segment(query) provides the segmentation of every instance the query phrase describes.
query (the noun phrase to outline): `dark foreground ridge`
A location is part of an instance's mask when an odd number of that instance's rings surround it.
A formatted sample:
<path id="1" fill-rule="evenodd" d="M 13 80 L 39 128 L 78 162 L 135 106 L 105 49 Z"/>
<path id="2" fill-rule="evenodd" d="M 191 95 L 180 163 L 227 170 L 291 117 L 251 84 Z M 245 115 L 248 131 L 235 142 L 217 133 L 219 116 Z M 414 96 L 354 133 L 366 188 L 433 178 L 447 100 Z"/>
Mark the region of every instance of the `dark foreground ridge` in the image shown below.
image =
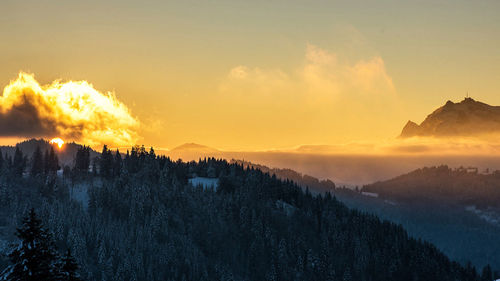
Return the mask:
<path id="1" fill-rule="evenodd" d="M 2 240 L 15 241 L 12 234 L 21 217 L 32 207 L 36 209 L 59 249 L 69 248 L 80 268 L 80 275 L 85 280 L 384 280 L 493 280 L 491 270 L 487 266 L 480 275 L 470 264 L 464 267 L 450 260 L 431 244 L 411 238 L 402 227 L 348 208 L 329 194 L 314 196 L 291 181 L 281 180 L 255 169 L 214 159 L 207 159 L 186 163 L 155 155 L 153 149 L 135 148 L 124 156 L 104 148 L 102 154 L 94 161 L 89 158 L 88 148 L 82 147 L 77 154 L 74 167 L 65 166 L 62 174 L 44 167 L 39 161 L 29 161 L 17 150 L 13 159 L 0 162 L 0 221 Z M 0 264 L 0 269 L 8 266 L 10 262 L 4 259 Z"/>

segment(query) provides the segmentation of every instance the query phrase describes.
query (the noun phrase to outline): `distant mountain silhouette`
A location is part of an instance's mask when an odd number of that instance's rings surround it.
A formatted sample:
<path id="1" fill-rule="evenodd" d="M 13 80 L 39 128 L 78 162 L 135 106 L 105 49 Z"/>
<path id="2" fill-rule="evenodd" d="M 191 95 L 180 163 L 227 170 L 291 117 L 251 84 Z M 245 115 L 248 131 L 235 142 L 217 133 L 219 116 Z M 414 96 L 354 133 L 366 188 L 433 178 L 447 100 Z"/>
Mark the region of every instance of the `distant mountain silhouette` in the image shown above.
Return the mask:
<path id="1" fill-rule="evenodd" d="M 475 100 L 471 98 L 466 98 L 458 104 L 448 100 L 445 105 L 437 109 L 432 113 L 419 125 L 411 121 L 407 122 L 402 131 L 400 137 L 405 138 L 417 136 L 450 137 L 456 136 L 469 137 L 474 137 L 486 135 L 491 135 L 500 133 L 500 106 L 492 106 Z"/>
<path id="2" fill-rule="evenodd" d="M 397 177 L 389 180 L 378 182 L 364 186 L 362 191 L 377 193 L 383 197 L 400 201 L 414 202 L 418 200 L 423 200 L 427 202 L 449 203 L 463 205 L 474 205 L 483 208 L 492 207 L 498 210 L 498 203 L 500 200 L 500 171 L 496 171 L 485 173 L 479 173 L 478 168 L 472 167 L 466 168 L 462 167 L 453 169 L 445 165 L 440 166 L 425 167 Z"/>
<path id="3" fill-rule="evenodd" d="M 219 152 L 219 150 L 204 145 L 193 143 L 186 143 L 169 150 L 172 152 Z"/>

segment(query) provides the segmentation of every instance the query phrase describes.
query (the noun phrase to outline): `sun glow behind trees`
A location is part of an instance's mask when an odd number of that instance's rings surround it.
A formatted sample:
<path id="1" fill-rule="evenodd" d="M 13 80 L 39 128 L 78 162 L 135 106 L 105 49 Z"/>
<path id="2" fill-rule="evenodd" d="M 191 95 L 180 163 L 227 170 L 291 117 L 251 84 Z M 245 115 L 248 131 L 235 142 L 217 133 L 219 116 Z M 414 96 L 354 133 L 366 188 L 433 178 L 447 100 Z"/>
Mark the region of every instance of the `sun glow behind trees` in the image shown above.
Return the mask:
<path id="1" fill-rule="evenodd" d="M 54 138 L 49 142 L 52 144 L 56 144 L 59 148 L 60 149 L 61 149 L 64 143 L 64 141 L 60 138 Z"/>

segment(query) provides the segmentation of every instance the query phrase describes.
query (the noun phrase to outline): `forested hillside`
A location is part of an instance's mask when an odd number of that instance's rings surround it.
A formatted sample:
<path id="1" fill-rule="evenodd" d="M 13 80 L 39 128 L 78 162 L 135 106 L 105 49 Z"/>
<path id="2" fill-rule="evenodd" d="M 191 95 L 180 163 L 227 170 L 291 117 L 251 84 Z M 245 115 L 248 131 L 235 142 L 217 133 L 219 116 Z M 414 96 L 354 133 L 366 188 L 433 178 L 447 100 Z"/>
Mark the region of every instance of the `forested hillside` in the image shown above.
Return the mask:
<path id="1" fill-rule="evenodd" d="M 500 244 L 497 243 L 500 236 L 500 215 L 491 208 L 483 210 L 478 206 L 474 207 L 455 204 L 446 204 L 446 202 L 457 202 L 449 199 L 455 198 L 454 192 L 460 192 L 460 190 L 448 189 L 448 196 L 441 200 L 433 200 L 442 198 L 438 196 L 432 198 L 432 193 L 427 194 L 432 200 L 427 200 L 421 196 L 412 197 L 405 193 L 406 186 L 404 181 L 395 181 L 390 191 L 401 189 L 402 194 L 408 197 L 404 200 L 399 200 L 395 198 L 388 199 L 383 191 L 378 197 L 369 196 L 355 189 L 339 187 L 329 180 L 322 180 L 302 174 L 290 169 L 272 168 L 262 165 L 240 160 L 231 160 L 231 163 L 237 163 L 247 167 L 253 167 L 276 176 L 281 179 L 291 179 L 296 183 L 304 188 L 308 187 L 312 194 L 322 193 L 326 191 L 332 192 L 338 200 L 350 207 L 370 213 L 382 218 L 402 225 L 411 236 L 429 241 L 451 258 L 464 264 L 471 260 L 473 265 L 481 268 L 489 264 L 495 269 L 500 269 Z M 461 169 L 453 170 L 449 169 L 450 173 L 464 176 L 470 179 L 480 181 L 484 176 L 489 177 L 496 174 L 488 175 L 479 174 L 472 169 L 466 173 Z M 423 173 L 421 192 L 427 192 L 425 185 L 427 181 L 432 182 L 432 178 L 440 173 Z M 471 189 L 475 185 L 468 185 Z M 456 182 L 461 182 L 457 177 Z"/>
<path id="2" fill-rule="evenodd" d="M 9 251 L 8 242 L 16 242 L 14 231 L 32 207 L 40 214 L 41 220 L 52 233 L 57 247 L 63 249 L 69 247 L 80 267 L 81 276 L 86 280 L 424 280 L 492 280 L 493 276 L 488 266 L 479 273 L 471 265 L 464 267 L 450 260 L 431 244 L 410 238 L 402 227 L 347 208 L 329 193 L 313 196 L 291 181 L 281 180 L 255 169 L 214 159 L 208 159 L 186 163 L 155 155 L 154 151 L 136 147 L 124 155 L 104 149 L 98 160 L 91 161 L 88 147 L 78 151 L 73 167 L 66 167 L 61 177 L 56 174 L 57 158 L 47 161 L 39 161 L 38 151 L 26 158 L 18 149 L 13 158 L 2 159 L 0 170 L 0 233 L 5 254 Z M 190 185 L 188 180 L 193 177 L 218 177 L 217 189 Z M 5 255 L 0 268 L 4 268 L 12 264 Z"/>
<path id="3" fill-rule="evenodd" d="M 374 192 L 388 198 L 404 201 L 411 200 L 421 200 L 434 201 L 467 205 L 475 205 L 482 208 L 489 207 L 497 207 L 500 200 L 500 171 L 495 171 L 491 173 L 485 174 L 478 173 L 477 169 L 471 168 L 464 168 L 452 169 L 445 165 L 436 167 L 425 167 L 387 181 L 379 182 L 362 187 L 364 191 Z"/>

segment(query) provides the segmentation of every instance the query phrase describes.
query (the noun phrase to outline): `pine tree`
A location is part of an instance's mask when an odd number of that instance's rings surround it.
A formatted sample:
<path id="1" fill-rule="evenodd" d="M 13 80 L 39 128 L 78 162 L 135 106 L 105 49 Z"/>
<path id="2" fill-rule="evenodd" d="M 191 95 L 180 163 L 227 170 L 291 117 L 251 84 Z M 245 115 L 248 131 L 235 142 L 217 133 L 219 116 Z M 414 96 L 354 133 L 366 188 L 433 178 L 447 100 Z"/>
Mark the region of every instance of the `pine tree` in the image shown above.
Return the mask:
<path id="1" fill-rule="evenodd" d="M 90 147 L 83 146 L 78 148 L 75 159 L 75 166 L 76 174 L 80 176 L 87 175 L 90 164 Z"/>
<path id="2" fill-rule="evenodd" d="M 24 171 L 26 164 L 26 159 L 25 159 L 23 154 L 17 145 L 16 148 L 12 165 L 13 171 L 13 175 L 16 176 L 21 177 Z"/>
<path id="3" fill-rule="evenodd" d="M 0 170 L 4 165 L 4 161 L 2 152 L 0 150 Z"/>
<path id="4" fill-rule="evenodd" d="M 99 165 L 100 171 L 101 176 L 105 178 L 110 178 L 113 174 L 113 158 L 111 150 L 108 149 L 107 145 L 104 145 L 102 151 Z"/>
<path id="5" fill-rule="evenodd" d="M 61 280 L 70 281 L 78 281 L 82 280 L 79 275 L 77 271 L 79 270 L 79 267 L 71 253 L 71 249 L 70 251 L 69 247 L 65 255 L 63 256 L 61 264 L 60 273 L 60 278 Z"/>
<path id="6" fill-rule="evenodd" d="M 53 147 L 51 146 L 48 158 L 48 171 L 51 173 L 56 173 L 59 168 L 59 164 L 57 155 L 56 155 Z"/>
<path id="7" fill-rule="evenodd" d="M 7 169 L 11 169 L 13 164 L 12 157 L 6 153 L 5 152 L 4 165 L 5 165 Z"/>
<path id="8" fill-rule="evenodd" d="M 491 265 L 488 265 L 484 267 L 481 275 L 481 280 L 484 281 L 489 281 L 493 280 L 493 275 L 492 270 L 490 266 Z"/>
<path id="9" fill-rule="evenodd" d="M 47 150 L 46 149 L 43 155 L 43 161 L 44 173 L 46 176 L 49 172 L 50 163 L 49 156 L 49 151 Z"/>
<path id="10" fill-rule="evenodd" d="M 44 170 L 43 156 L 39 146 L 37 146 L 35 152 L 33 153 L 32 160 L 31 174 L 32 176 L 36 176 L 41 174 L 45 171 Z"/>
<path id="11" fill-rule="evenodd" d="M 23 226 L 17 229 L 16 235 L 20 240 L 19 245 L 8 255 L 13 264 L 5 270 L 1 280 L 22 280 L 35 281 L 56 280 L 58 273 L 56 265 L 58 257 L 51 235 L 45 230 L 40 220 L 38 218 L 33 208 L 30 212 L 23 220 Z"/>
<path id="12" fill-rule="evenodd" d="M 116 153 L 114 158 L 113 169 L 113 176 L 115 176 L 115 177 L 120 175 L 120 173 L 122 166 L 122 158 L 118 149 L 117 148 Z"/>

